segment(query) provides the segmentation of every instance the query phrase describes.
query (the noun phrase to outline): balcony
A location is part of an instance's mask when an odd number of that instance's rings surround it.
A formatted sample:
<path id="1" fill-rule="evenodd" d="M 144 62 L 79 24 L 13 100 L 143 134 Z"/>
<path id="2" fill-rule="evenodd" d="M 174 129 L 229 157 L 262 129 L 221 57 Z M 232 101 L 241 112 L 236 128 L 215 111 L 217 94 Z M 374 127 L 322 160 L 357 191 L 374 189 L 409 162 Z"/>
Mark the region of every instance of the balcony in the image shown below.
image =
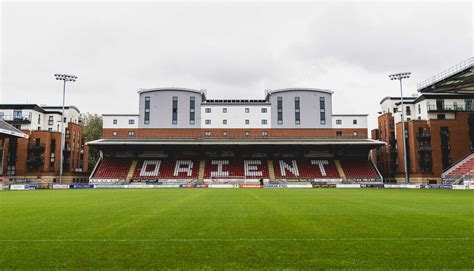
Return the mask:
<path id="1" fill-rule="evenodd" d="M 45 150 L 45 144 L 29 144 L 28 146 L 28 150 L 31 152 L 36 153 L 43 153 Z"/>
<path id="2" fill-rule="evenodd" d="M 418 149 L 419 152 L 430 152 L 432 151 L 432 147 L 430 146 L 419 146 Z"/>
<path id="3" fill-rule="evenodd" d="M 45 160 L 44 157 L 34 157 L 27 160 L 27 165 L 30 167 L 37 167 L 43 164 Z"/>
<path id="4" fill-rule="evenodd" d="M 425 132 L 421 133 L 418 133 L 417 136 L 418 139 L 427 139 L 431 138 L 431 133 L 429 132 Z"/>
<path id="5" fill-rule="evenodd" d="M 429 112 L 474 112 L 474 106 L 470 106 L 466 107 L 465 105 L 461 104 L 443 104 L 442 106 L 438 106 L 435 104 L 427 104 L 428 113 Z"/>
<path id="6" fill-rule="evenodd" d="M 15 115 L 2 115 L 4 116 L 0 116 L 0 119 L 2 119 L 8 123 L 11 124 L 30 124 L 31 122 L 31 116 Z"/>

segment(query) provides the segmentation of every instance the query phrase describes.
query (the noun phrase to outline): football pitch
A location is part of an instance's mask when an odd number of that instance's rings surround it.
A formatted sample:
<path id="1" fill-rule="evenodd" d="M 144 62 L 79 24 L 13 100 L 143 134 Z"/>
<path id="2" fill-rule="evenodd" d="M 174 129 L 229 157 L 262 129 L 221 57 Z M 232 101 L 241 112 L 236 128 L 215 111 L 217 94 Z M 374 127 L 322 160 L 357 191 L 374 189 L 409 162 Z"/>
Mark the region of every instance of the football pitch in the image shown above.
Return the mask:
<path id="1" fill-rule="evenodd" d="M 336 189 L 102 189 L 85 190 L 0 191 L 0 269 L 49 269 L 53 268 L 80 269 L 92 268 L 131 269 L 316 269 L 330 268 L 359 269 L 437 269 L 474 269 L 474 191 L 440 190 Z"/>

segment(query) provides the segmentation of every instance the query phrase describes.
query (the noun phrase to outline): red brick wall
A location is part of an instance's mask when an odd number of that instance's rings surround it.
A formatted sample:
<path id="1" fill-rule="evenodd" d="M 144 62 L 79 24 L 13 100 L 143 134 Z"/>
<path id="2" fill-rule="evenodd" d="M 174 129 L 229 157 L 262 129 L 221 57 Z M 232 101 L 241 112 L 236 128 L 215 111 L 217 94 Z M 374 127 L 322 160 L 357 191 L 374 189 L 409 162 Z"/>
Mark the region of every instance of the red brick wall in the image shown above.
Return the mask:
<path id="1" fill-rule="evenodd" d="M 226 138 L 223 134 L 224 130 L 227 132 L 227 138 L 236 137 L 245 137 L 245 132 L 250 131 L 250 137 L 258 138 L 262 137 L 261 132 L 265 130 L 270 138 L 293 138 L 318 137 L 322 138 L 327 137 L 336 137 L 336 131 L 342 131 L 342 137 L 349 137 L 354 138 L 353 133 L 355 130 L 358 134 L 357 138 L 367 138 L 368 134 L 367 129 L 287 129 L 209 129 L 161 129 L 149 129 L 145 128 L 135 129 L 103 129 L 103 138 L 114 138 L 113 133 L 115 130 L 118 134 L 114 137 L 129 137 L 127 132 L 132 131 L 136 134 L 134 137 L 155 138 L 165 137 L 184 138 L 195 138 L 204 137 L 206 131 L 211 131 L 211 138 Z"/>

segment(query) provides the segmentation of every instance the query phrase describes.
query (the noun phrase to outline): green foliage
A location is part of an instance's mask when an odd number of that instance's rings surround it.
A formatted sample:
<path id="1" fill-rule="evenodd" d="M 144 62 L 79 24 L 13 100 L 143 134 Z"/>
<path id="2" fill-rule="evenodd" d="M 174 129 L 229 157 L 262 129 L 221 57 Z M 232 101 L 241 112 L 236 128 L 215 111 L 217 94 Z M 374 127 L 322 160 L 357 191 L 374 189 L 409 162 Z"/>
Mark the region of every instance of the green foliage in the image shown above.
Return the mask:
<path id="1" fill-rule="evenodd" d="M 102 128 L 103 122 L 101 116 L 94 114 L 86 113 L 82 115 L 82 119 L 83 135 L 86 142 L 102 138 Z M 89 161 L 88 166 L 91 171 L 94 166 L 99 158 L 99 151 L 94 148 L 89 148 Z"/>
<path id="2" fill-rule="evenodd" d="M 461 269 L 472 270 L 474 266 L 474 207 L 474 191 L 437 190 L 337 189 L 108 189 L 96 190 L 0 191 L 0 269 L 217 269 L 221 270 L 276 269 Z"/>

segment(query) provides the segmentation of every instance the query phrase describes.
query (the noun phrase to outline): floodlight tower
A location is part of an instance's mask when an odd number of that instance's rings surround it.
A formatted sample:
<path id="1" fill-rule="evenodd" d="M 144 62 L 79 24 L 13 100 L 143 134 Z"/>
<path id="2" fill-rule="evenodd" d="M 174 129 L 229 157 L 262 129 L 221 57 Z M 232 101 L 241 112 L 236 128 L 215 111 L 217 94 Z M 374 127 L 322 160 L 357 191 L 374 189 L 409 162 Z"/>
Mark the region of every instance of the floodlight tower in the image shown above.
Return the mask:
<path id="1" fill-rule="evenodd" d="M 402 83 L 402 79 L 406 79 L 410 77 L 411 73 L 409 72 L 403 72 L 405 73 L 401 73 L 393 74 L 389 75 L 390 80 L 399 80 L 400 84 L 401 102 L 401 108 L 402 106 L 401 115 L 402 128 L 403 146 L 403 155 L 404 167 L 405 183 L 409 183 L 408 170 L 407 164 L 406 145 L 406 137 L 405 124 L 404 117 L 405 113 L 403 94 Z"/>
<path id="2" fill-rule="evenodd" d="M 76 81 L 78 77 L 73 75 L 63 74 L 56 74 L 54 75 L 57 81 L 58 80 L 62 80 L 63 82 L 63 96 L 62 109 L 61 126 L 61 130 L 60 151 L 60 162 L 59 179 L 59 183 L 62 184 L 63 166 L 64 155 L 63 155 L 65 139 L 64 125 L 65 119 L 64 121 L 65 100 L 66 82 L 74 82 Z"/>

